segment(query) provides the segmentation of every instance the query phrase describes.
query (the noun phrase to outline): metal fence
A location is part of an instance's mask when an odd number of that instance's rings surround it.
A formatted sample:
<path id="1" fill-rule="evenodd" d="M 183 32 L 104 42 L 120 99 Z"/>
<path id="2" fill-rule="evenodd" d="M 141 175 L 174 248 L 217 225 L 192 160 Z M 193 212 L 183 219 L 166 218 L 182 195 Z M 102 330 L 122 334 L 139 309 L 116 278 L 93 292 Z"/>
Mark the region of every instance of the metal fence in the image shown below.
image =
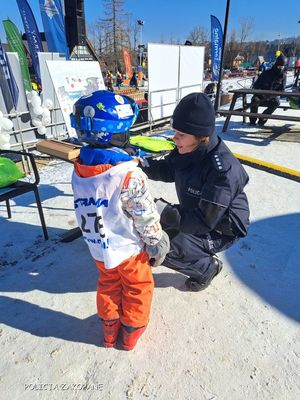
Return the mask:
<path id="1" fill-rule="evenodd" d="M 169 88 L 161 90 L 157 90 L 151 91 L 148 100 L 148 120 L 149 118 L 148 124 L 151 132 L 154 126 L 163 122 L 164 121 L 169 121 L 174 109 L 182 97 L 184 97 L 183 94 L 184 90 L 194 88 L 200 89 L 202 92 L 203 88 L 203 84 L 193 84 L 195 85 L 190 85 L 178 87 Z M 153 97 L 159 93 L 166 93 L 169 92 L 174 92 L 174 101 L 169 101 L 165 102 L 163 101 L 159 104 L 154 104 Z M 162 113 L 161 118 L 155 118 L 153 115 L 153 110 L 158 109 L 160 108 Z M 167 106 L 175 106 L 173 107 L 169 107 L 166 111 L 166 115 L 164 111 Z M 186 92 L 190 93 L 189 90 Z"/>
<path id="2" fill-rule="evenodd" d="M 65 120 L 57 121 L 57 111 L 61 111 L 59 107 L 50 109 L 51 123 L 46 125 L 47 131 L 46 135 L 41 135 L 37 132 L 37 128 L 30 123 L 30 126 L 28 126 L 31 119 L 29 111 L 19 112 L 12 112 L 3 116 L 12 120 L 14 126 L 12 131 L 9 133 L 11 137 L 10 145 L 12 149 L 23 149 L 23 150 L 34 147 L 40 139 L 49 138 L 64 138 L 69 136 L 66 129 Z"/>
<path id="3" fill-rule="evenodd" d="M 134 133 L 142 133 L 146 130 L 151 132 L 155 127 L 169 123 L 171 117 L 174 109 L 183 95 L 183 92 L 192 88 L 197 88 L 199 91 L 200 84 L 192 85 L 170 88 L 162 90 L 158 90 L 150 92 L 147 105 L 140 108 L 141 117 L 134 125 L 130 131 Z M 47 138 L 61 139 L 65 139 L 69 137 L 64 120 L 58 120 L 57 115 L 61 117 L 60 108 L 58 107 L 50 109 L 51 119 L 51 123 L 46 125 L 47 131 L 46 135 L 40 135 L 37 131 L 37 127 L 31 125 L 31 116 L 29 111 L 19 112 L 14 112 L 4 115 L 4 117 L 11 119 L 14 125 L 13 129 L 10 133 L 11 139 L 10 144 L 12 149 L 26 149 L 33 148 L 39 140 Z M 153 96 L 155 96 L 159 93 L 165 93 L 167 92 L 174 92 L 173 101 L 163 101 L 159 104 L 153 104 Z M 153 111 L 159 108 L 163 109 L 161 118 L 153 117 Z"/>

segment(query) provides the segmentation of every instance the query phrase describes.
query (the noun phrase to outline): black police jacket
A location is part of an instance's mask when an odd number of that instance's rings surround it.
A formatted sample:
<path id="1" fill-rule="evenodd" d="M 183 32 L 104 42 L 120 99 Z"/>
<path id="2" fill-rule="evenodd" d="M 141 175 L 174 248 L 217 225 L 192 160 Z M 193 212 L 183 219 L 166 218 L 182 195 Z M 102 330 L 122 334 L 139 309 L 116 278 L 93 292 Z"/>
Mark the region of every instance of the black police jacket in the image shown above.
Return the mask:
<path id="1" fill-rule="evenodd" d="M 190 153 L 179 154 L 177 148 L 162 160 L 148 159 L 149 167 L 141 167 L 150 179 L 175 183 L 179 204 L 176 209 L 179 224 L 178 228 L 181 232 L 197 235 L 208 233 L 214 230 L 224 235 L 242 237 L 246 235 L 249 222 L 249 207 L 244 188 L 249 179 L 247 173 L 222 140 L 215 133 L 210 139 L 209 146 L 201 147 Z"/>

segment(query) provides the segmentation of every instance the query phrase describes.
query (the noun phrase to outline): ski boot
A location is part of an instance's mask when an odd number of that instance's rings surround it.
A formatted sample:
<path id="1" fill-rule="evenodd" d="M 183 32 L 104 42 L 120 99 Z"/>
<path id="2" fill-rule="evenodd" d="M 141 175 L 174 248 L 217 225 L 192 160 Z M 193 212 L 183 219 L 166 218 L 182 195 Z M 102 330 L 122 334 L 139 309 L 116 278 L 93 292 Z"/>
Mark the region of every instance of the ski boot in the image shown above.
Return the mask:
<path id="1" fill-rule="evenodd" d="M 119 319 L 114 319 L 116 320 L 102 320 L 102 324 L 103 338 L 104 347 L 109 348 L 114 347 L 117 341 L 117 339 L 121 324 Z"/>
<path id="2" fill-rule="evenodd" d="M 135 346 L 138 340 L 143 333 L 146 329 L 146 326 L 138 328 L 135 328 L 127 326 L 122 325 L 121 327 L 122 337 L 122 346 L 124 350 L 132 350 Z"/>

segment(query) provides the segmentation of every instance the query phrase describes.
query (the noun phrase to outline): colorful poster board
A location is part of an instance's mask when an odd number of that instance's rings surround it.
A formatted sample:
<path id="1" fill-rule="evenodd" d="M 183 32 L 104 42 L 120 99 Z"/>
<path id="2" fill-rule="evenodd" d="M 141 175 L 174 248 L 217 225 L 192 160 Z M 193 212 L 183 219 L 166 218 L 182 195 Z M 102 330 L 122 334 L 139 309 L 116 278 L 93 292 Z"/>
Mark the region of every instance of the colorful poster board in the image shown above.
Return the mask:
<path id="1" fill-rule="evenodd" d="M 75 130 L 71 127 L 69 115 L 73 112 L 73 105 L 81 96 L 89 94 L 97 90 L 105 90 L 105 87 L 100 67 L 98 62 L 90 61 L 46 61 L 50 75 L 61 109 L 67 128 L 69 136 L 75 136 Z"/>

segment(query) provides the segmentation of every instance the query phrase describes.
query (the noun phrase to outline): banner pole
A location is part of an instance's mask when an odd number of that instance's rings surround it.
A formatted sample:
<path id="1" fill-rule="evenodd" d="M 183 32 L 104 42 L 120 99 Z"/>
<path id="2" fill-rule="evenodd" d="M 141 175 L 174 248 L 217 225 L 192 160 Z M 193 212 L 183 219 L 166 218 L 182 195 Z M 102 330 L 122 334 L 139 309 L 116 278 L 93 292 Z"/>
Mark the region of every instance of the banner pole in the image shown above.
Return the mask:
<path id="1" fill-rule="evenodd" d="M 223 39 L 221 55 L 221 59 L 219 75 L 215 100 L 214 107 L 216 112 L 217 111 L 220 105 L 220 96 L 221 88 L 223 73 L 224 56 L 226 40 L 227 31 L 228 19 L 230 4 L 230 0 L 227 0 L 225 17 L 224 26 Z"/>

